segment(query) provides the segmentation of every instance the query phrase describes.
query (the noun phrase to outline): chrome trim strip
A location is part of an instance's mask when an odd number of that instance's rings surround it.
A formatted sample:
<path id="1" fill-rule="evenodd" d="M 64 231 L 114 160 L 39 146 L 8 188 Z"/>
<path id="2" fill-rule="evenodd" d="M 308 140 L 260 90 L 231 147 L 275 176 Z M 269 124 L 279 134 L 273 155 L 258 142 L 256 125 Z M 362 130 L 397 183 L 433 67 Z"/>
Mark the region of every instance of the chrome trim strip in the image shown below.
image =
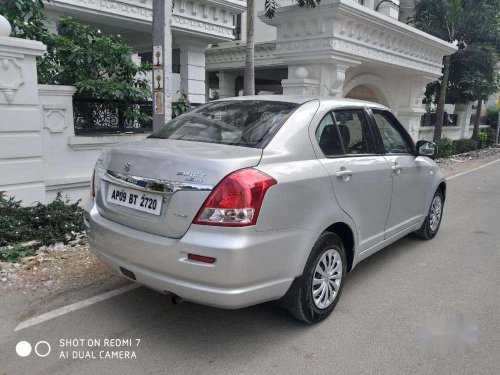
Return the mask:
<path id="1" fill-rule="evenodd" d="M 178 191 L 209 191 L 213 190 L 213 185 L 199 184 L 187 182 L 171 181 L 135 176 L 108 170 L 107 171 L 101 170 L 100 173 L 101 178 L 109 182 L 122 186 L 132 188 L 138 190 L 155 193 L 168 196 L 173 194 Z"/>

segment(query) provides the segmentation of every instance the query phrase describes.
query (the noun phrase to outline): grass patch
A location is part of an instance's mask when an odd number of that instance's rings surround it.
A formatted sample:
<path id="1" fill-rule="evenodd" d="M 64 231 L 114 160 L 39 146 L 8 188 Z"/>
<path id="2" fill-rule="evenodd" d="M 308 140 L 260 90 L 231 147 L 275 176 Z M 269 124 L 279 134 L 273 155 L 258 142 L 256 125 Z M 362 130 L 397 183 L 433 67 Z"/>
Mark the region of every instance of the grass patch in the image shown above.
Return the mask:
<path id="1" fill-rule="evenodd" d="M 34 249 L 30 247 L 26 247 L 20 244 L 15 244 L 17 245 L 13 245 L 5 246 L 0 248 L 0 259 L 9 262 L 16 262 L 20 258 L 28 256 L 34 255 Z"/>

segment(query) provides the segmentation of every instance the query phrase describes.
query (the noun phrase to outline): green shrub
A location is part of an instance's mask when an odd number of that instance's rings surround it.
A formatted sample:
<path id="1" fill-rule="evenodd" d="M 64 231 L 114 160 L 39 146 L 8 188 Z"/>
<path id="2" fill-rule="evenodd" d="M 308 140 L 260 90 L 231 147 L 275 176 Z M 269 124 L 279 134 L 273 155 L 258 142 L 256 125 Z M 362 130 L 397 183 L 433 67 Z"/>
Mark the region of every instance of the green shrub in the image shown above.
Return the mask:
<path id="1" fill-rule="evenodd" d="M 488 108 L 486 111 L 486 118 L 485 122 L 493 128 L 496 129 L 498 121 L 499 116 L 500 108 Z"/>
<path id="2" fill-rule="evenodd" d="M 476 141 L 471 139 L 461 139 L 453 141 L 454 154 L 460 154 L 475 150 L 479 147 Z"/>
<path id="3" fill-rule="evenodd" d="M 453 143 L 451 139 L 445 137 L 443 138 L 442 138 L 438 141 L 436 143 L 438 147 L 438 153 L 437 157 L 440 158 L 445 158 L 450 157 L 453 153 Z"/>
<path id="4" fill-rule="evenodd" d="M 24 0 L 8 0 L 0 2 L 0 12 L 10 23 L 12 27 L 11 36 L 23 39 L 41 40 L 47 32 L 47 29 L 45 25 L 47 18 L 43 12 L 44 4 L 44 0 L 32 0 L 28 1 Z"/>
<path id="5" fill-rule="evenodd" d="M 482 132 L 485 132 L 487 136 L 486 143 L 486 147 L 489 147 L 495 144 L 496 142 L 496 129 L 492 128 L 490 128 L 482 130 Z"/>
<path id="6" fill-rule="evenodd" d="M 4 258 L 3 259 L 8 262 L 14 262 L 23 257 L 29 256 L 34 254 L 34 252 L 32 248 L 21 246 L 23 245 L 12 245 L 14 246 L 9 246 L 1 247 L 0 250 L 0 259 Z"/>
<path id="7" fill-rule="evenodd" d="M 61 17 L 56 21 L 57 33 L 50 32 L 47 27 L 48 20 L 44 12 L 45 0 L 1 0 L 0 11 L 12 25 L 12 37 L 42 41 L 47 46 L 47 52 L 37 58 L 38 84 L 74 85 L 77 90 L 75 97 L 107 99 L 115 109 L 119 109 L 115 101 L 122 102 L 126 109 L 123 114 L 127 120 L 146 124 L 151 118 L 140 111 L 133 103 L 151 100 L 151 88 L 146 76 L 152 69 L 151 64 L 143 60 L 139 65 L 132 58 L 134 50 L 121 35 L 104 34 L 94 26 L 86 25 L 70 17 Z"/>
<path id="8" fill-rule="evenodd" d="M 63 199 L 60 192 L 54 201 L 46 205 L 39 203 L 35 205 L 26 207 L 22 207 L 20 203 L 13 198 L 8 198 L 0 195 L 0 243 L 0 247 L 17 244 L 33 240 L 38 241 L 42 245 L 49 245 L 58 242 L 66 243 L 74 238 L 85 229 L 82 217 L 82 211 L 77 202 L 72 203 L 67 199 Z"/>
<path id="9" fill-rule="evenodd" d="M 479 148 L 485 148 L 487 147 L 488 137 L 488 133 L 482 130 L 478 132 L 477 140 L 477 144 Z"/>
<path id="10" fill-rule="evenodd" d="M 479 131 L 478 135 L 478 139 L 479 147 L 481 148 L 485 148 L 490 146 L 496 143 L 496 130 L 491 128 L 487 128 L 489 129 L 484 129 Z"/>
<path id="11" fill-rule="evenodd" d="M 172 103 L 172 118 L 174 118 L 180 115 L 189 111 L 191 107 L 188 97 L 185 93 L 180 93 L 180 96 L 179 100 Z"/>

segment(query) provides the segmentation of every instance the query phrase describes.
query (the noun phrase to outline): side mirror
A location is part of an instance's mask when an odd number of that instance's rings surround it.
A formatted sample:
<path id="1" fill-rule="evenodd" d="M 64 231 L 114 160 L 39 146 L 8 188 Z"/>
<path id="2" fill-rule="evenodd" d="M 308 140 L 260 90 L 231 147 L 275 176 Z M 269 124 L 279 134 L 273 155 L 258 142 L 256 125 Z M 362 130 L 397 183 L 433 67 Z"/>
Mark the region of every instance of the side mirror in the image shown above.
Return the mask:
<path id="1" fill-rule="evenodd" d="M 438 150 L 438 146 L 433 142 L 421 140 L 417 142 L 416 147 L 416 155 L 419 156 L 425 156 L 430 158 L 433 159 L 437 156 Z"/>

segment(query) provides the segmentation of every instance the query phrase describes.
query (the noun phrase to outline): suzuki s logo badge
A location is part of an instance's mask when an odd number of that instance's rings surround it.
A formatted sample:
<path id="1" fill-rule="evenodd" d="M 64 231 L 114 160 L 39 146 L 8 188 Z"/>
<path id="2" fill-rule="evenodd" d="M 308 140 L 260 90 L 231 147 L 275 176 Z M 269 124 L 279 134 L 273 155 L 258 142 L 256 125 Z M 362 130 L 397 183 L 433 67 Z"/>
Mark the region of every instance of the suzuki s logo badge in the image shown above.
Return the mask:
<path id="1" fill-rule="evenodd" d="M 131 167 L 131 163 L 129 162 L 127 162 L 124 167 L 124 171 L 127 172 L 129 172 Z"/>

